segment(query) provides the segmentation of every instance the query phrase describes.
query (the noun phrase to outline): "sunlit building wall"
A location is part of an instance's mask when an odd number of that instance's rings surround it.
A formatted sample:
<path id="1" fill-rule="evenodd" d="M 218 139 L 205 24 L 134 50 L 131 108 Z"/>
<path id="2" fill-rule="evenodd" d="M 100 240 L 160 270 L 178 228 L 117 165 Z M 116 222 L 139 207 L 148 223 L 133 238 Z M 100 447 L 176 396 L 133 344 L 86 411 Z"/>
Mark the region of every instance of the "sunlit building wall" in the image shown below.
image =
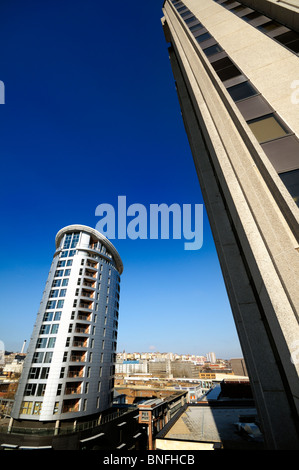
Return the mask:
<path id="1" fill-rule="evenodd" d="M 299 449 L 299 382 L 298 378 L 299 298 L 298 280 L 299 276 L 299 112 L 299 60 L 299 6 L 297 0 L 284 1 L 268 0 L 187 0 L 181 1 L 165 0 L 162 22 L 182 115 L 230 302 L 246 365 L 252 386 L 267 447 L 273 449 Z"/>

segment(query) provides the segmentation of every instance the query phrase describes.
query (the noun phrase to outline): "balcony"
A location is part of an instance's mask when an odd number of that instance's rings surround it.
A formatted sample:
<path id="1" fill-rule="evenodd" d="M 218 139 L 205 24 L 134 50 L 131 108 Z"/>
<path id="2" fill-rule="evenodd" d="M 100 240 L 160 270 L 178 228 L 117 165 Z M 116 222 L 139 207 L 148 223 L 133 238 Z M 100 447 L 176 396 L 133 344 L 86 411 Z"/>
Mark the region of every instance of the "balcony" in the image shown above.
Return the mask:
<path id="1" fill-rule="evenodd" d="M 69 382 L 71 383 L 66 383 L 65 390 L 65 395 L 74 394 L 81 394 L 82 382 Z"/>
<path id="2" fill-rule="evenodd" d="M 73 347 L 86 348 L 88 347 L 88 339 L 86 336 L 85 338 L 79 337 L 74 337 L 73 342 Z"/>
<path id="3" fill-rule="evenodd" d="M 82 284 L 84 287 L 88 287 L 92 289 L 95 289 L 96 287 L 96 282 L 91 282 L 84 279 Z"/>
<path id="4" fill-rule="evenodd" d="M 74 399 L 64 400 L 62 406 L 62 413 L 68 413 L 77 412 L 79 411 L 80 399 L 78 398 L 76 399 Z"/>
<path id="5" fill-rule="evenodd" d="M 75 363 L 81 362 L 85 362 L 86 360 L 86 352 L 84 351 L 85 352 L 76 351 L 72 351 L 70 361 L 73 362 L 77 362 Z"/>
<path id="6" fill-rule="evenodd" d="M 91 271 L 93 270 L 87 269 L 85 269 L 85 273 L 84 276 L 86 277 L 95 279 L 97 275 L 97 270 Z"/>
<path id="7" fill-rule="evenodd" d="M 81 324 L 80 323 L 76 323 L 75 328 L 75 333 L 84 334 L 89 334 L 89 327 L 90 329 L 89 325 Z"/>
<path id="8" fill-rule="evenodd" d="M 98 263 L 90 260 L 87 260 L 86 265 L 89 268 L 96 269 L 97 271 L 98 267 Z"/>
<path id="9" fill-rule="evenodd" d="M 81 297 L 83 297 L 93 299 L 94 297 L 94 291 L 89 290 L 85 289 L 82 289 L 81 293 Z"/>
<path id="10" fill-rule="evenodd" d="M 84 376 L 84 366 L 79 366 L 81 367 L 75 366 L 70 366 L 68 372 L 67 377 L 70 378 L 80 378 Z"/>
<path id="11" fill-rule="evenodd" d="M 85 321 L 89 321 L 89 323 L 92 319 L 92 317 L 91 313 L 82 311 L 78 311 L 77 318 L 79 320 Z"/>
<path id="12" fill-rule="evenodd" d="M 88 302 L 80 301 L 79 308 L 82 308 L 92 310 L 93 306 L 93 300 L 92 302 Z"/>

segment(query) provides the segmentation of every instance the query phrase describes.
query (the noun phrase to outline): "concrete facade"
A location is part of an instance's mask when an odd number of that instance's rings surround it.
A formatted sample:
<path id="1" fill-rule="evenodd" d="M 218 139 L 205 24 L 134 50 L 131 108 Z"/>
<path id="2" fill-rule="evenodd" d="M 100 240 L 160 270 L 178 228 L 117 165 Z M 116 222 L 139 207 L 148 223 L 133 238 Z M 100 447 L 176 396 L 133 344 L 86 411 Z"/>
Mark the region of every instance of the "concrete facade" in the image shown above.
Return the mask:
<path id="1" fill-rule="evenodd" d="M 299 449 L 298 409 L 299 401 L 298 361 L 293 358 L 298 355 L 299 279 L 298 223 L 299 211 L 280 174 L 299 168 L 299 152 L 289 160 L 282 154 L 278 164 L 266 154 L 267 145 L 277 146 L 284 143 L 281 138 L 262 144 L 252 130 L 243 112 L 244 101 L 235 103 L 228 92 L 229 83 L 220 79 L 210 58 L 204 53 L 204 46 L 196 40 L 194 29 L 199 21 L 212 38 L 210 45 L 219 44 L 222 49 L 220 59 L 228 56 L 257 90 L 267 112 L 274 112 L 289 126 L 291 135 L 297 146 L 299 133 L 298 106 L 291 101 L 292 92 L 291 85 L 299 76 L 299 56 L 213 0 L 186 0 L 182 2 L 166 1 L 163 8 L 164 16 L 162 20 L 166 39 L 170 44 L 169 53 L 183 118 L 221 266 L 239 337 L 268 448 L 275 449 Z M 231 80 L 233 85 L 239 82 Z"/>

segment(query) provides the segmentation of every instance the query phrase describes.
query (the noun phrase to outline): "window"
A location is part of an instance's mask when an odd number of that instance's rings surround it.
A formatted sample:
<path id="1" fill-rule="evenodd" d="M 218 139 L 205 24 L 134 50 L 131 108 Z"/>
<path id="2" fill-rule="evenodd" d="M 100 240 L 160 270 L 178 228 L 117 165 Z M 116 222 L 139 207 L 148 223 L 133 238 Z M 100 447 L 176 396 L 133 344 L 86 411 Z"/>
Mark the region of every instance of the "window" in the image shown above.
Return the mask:
<path id="1" fill-rule="evenodd" d="M 70 250 L 69 253 L 69 257 L 71 257 L 75 255 L 76 251 L 77 250 Z"/>
<path id="2" fill-rule="evenodd" d="M 228 57 L 226 57 L 212 63 L 212 65 L 219 77 L 222 81 L 225 81 L 241 74 L 240 70 L 238 69 Z"/>
<path id="3" fill-rule="evenodd" d="M 55 402 L 53 411 L 53 415 L 57 414 L 59 410 L 59 402 Z"/>
<path id="4" fill-rule="evenodd" d="M 63 279 L 62 284 L 62 286 L 68 286 L 69 279 L 68 278 L 64 278 L 66 279 Z"/>
<path id="5" fill-rule="evenodd" d="M 74 233 L 72 241 L 71 248 L 75 248 L 79 240 L 79 233 L 75 234 Z"/>
<path id="6" fill-rule="evenodd" d="M 200 43 L 208 39 L 212 38 L 213 37 L 209 34 L 211 33 L 205 32 L 207 33 L 201 34 L 202 35 L 196 37 L 196 41 L 199 43 Z"/>
<path id="7" fill-rule="evenodd" d="M 46 334 L 48 334 L 50 330 L 50 325 L 42 325 L 40 329 L 40 333 L 41 335 Z"/>
<path id="8" fill-rule="evenodd" d="M 195 18 L 197 17 L 193 16 L 192 17 L 185 20 L 185 23 L 188 24 L 193 22 L 197 19 Z"/>
<path id="9" fill-rule="evenodd" d="M 231 8 L 230 12 L 231 11 L 233 11 L 235 13 L 240 13 L 238 12 L 245 10 L 243 9 L 248 9 L 245 6 L 241 5 Z"/>
<path id="10" fill-rule="evenodd" d="M 38 367 L 32 367 L 34 368 L 30 368 L 29 372 L 28 379 L 37 379 L 39 378 L 40 368 Z"/>
<path id="11" fill-rule="evenodd" d="M 189 29 L 190 31 L 194 33 L 195 32 L 199 29 L 204 27 L 203 26 L 202 24 L 198 22 L 198 24 L 197 22 L 194 26 L 193 24 Z"/>
<path id="12" fill-rule="evenodd" d="M 33 412 L 34 415 L 40 415 L 40 414 L 42 407 L 42 402 L 35 402 Z"/>
<path id="13" fill-rule="evenodd" d="M 47 304 L 46 308 L 49 309 L 54 309 L 56 305 L 56 301 L 48 301 Z"/>
<path id="14" fill-rule="evenodd" d="M 287 135 L 287 130 L 283 126 L 278 120 L 274 114 L 272 114 L 255 119 L 247 122 L 258 141 L 260 143 L 275 139 Z"/>
<path id="15" fill-rule="evenodd" d="M 64 271 L 64 275 L 66 276 L 69 276 L 71 271 L 72 270 L 68 269 Z"/>
<path id="16" fill-rule="evenodd" d="M 43 321 L 52 321 L 53 316 L 53 312 L 45 312 L 43 319 Z"/>
<path id="17" fill-rule="evenodd" d="M 57 303 L 57 308 L 63 308 L 64 302 L 64 300 L 59 300 Z"/>
<path id="18" fill-rule="evenodd" d="M 52 287 L 59 287 L 61 284 L 61 279 L 55 279 L 52 284 Z"/>
<path id="19" fill-rule="evenodd" d="M 73 260 L 68 260 L 67 262 L 67 266 L 72 266 Z"/>
<path id="20" fill-rule="evenodd" d="M 53 324 L 51 330 L 51 334 L 56 334 L 58 333 L 59 325 L 60 324 Z"/>
<path id="21" fill-rule="evenodd" d="M 64 258 L 68 256 L 68 251 L 63 251 L 61 254 L 61 258 Z M 66 261 L 61 261 L 63 264 L 64 262 L 64 264 L 60 265 L 63 266 L 65 265 L 65 262 Z"/>
<path id="22" fill-rule="evenodd" d="M 32 364 L 33 363 L 41 363 L 43 360 L 44 353 L 42 352 L 35 352 L 33 356 Z"/>
<path id="23" fill-rule="evenodd" d="M 37 390 L 37 396 L 44 396 L 46 385 L 47 384 L 39 384 Z"/>
<path id="24" fill-rule="evenodd" d="M 230 5 L 237 2 L 235 1 L 237 0 L 227 0 L 223 2 L 223 5 L 229 6 Z"/>
<path id="25" fill-rule="evenodd" d="M 53 354 L 52 352 L 47 352 L 46 351 L 45 356 L 44 362 L 47 363 L 51 363 Z"/>
<path id="26" fill-rule="evenodd" d="M 36 384 L 27 384 L 25 388 L 24 395 L 27 396 L 34 396 L 36 391 Z"/>
<path id="27" fill-rule="evenodd" d="M 204 52 L 208 57 L 215 54 L 223 51 L 222 47 L 220 45 L 216 44 L 217 45 L 214 45 L 205 49 L 204 48 Z"/>
<path id="28" fill-rule="evenodd" d="M 54 277 L 62 277 L 63 275 L 63 270 L 56 270 Z"/>
<path id="29" fill-rule="evenodd" d="M 51 290 L 49 296 L 49 298 L 54 298 L 58 296 L 58 292 L 60 291 L 56 290 Z"/>
<path id="30" fill-rule="evenodd" d="M 287 188 L 297 205 L 299 206 L 299 169 L 294 170 L 286 172 L 279 175 L 281 179 Z"/>
<path id="31" fill-rule="evenodd" d="M 64 248 L 69 248 L 72 236 L 71 234 L 67 234 L 65 237 Z"/>
<path id="32" fill-rule="evenodd" d="M 43 367 L 41 371 L 41 379 L 48 379 L 49 372 L 50 368 L 48 367 Z"/>
<path id="33" fill-rule="evenodd" d="M 61 289 L 60 292 L 59 297 L 65 297 L 67 290 L 65 289 Z"/>
<path id="34" fill-rule="evenodd" d="M 37 341 L 36 346 L 37 350 L 39 348 L 46 348 L 47 340 L 47 338 L 40 338 Z"/>
<path id="35" fill-rule="evenodd" d="M 263 15 L 259 14 L 261 13 L 255 12 L 251 12 L 253 13 L 250 13 L 246 15 L 242 16 L 242 19 L 248 22 L 253 20 Z"/>
<path id="36" fill-rule="evenodd" d="M 240 84 L 227 88 L 227 90 L 230 94 L 232 98 L 236 102 L 249 97 L 253 96 L 257 94 L 257 92 L 253 87 L 248 81 L 247 81 Z"/>
<path id="37" fill-rule="evenodd" d="M 64 259 L 63 261 L 61 260 L 59 261 L 58 262 L 57 267 L 64 267 L 66 263 L 66 262 Z"/>
<path id="38" fill-rule="evenodd" d="M 27 415 L 31 414 L 32 410 L 32 408 L 33 402 L 27 401 L 23 401 L 21 405 L 20 412 L 20 414 L 27 414 Z"/>
<path id="39" fill-rule="evenodd" d="M 274 21 L 270 21 L 268 22 L 263 24 L 259 26 L 257 26 L 257 30 L 258 29 L 263 32 L 271 32 L 273 30 L 279 28 L 277 27 L 281 27 L 281 24 L 278 23 Z"/>
<path id="40" fill-rule="evenodd" d="M 290 31 L 277 36 L 275 36 L 275 41 L 276 40 L 290 49 L 295 52 L 299 52 L 299 33 L 298 33 L 294 31 Z"/>
<path id="41" fill-rule="evenodd" d="M 55 312 L 54 321 L 60 321 L 61 317 L 61 313 L 62 313 L 61 311 L 57 311 Z"/>

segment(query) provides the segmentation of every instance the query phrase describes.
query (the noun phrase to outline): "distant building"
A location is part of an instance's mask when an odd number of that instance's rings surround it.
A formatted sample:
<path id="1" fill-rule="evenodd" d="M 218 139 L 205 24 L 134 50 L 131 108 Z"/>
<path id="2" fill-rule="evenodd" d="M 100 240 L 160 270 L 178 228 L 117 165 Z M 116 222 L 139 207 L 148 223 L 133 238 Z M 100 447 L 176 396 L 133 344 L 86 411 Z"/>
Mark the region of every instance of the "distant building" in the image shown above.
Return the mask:
<path id="1" fill-rule="evenodd" d="M 115 367 L 115 373 L 118 374 L 126 374 L 143 373 L 147 373 L 148 369 L 148 365 L 147 361 L 139 361 L 135 360 L 137 361 L 128 361 L 116 362 Z"/>
<path id="2" fill-rule="evenodd" d="M 207 355 L 207 361 L 211 363 L 212 364 L 216 364 L 216 354 L 213 352 L 209 352 Z"/>

